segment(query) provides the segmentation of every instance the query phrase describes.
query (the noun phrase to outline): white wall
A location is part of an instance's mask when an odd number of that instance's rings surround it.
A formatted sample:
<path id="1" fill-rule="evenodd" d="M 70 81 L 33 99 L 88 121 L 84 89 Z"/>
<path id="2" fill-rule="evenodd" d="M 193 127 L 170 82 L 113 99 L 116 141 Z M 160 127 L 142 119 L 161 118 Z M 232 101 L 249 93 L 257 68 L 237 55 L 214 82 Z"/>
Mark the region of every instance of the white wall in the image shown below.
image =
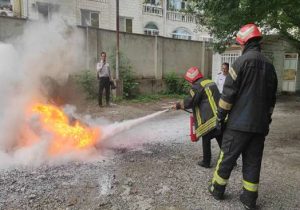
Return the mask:
<path id="1" fill-rule="evenodd" d="M 217 53 L 213 54 L 212 70 L 212 80 L 215 81 L 216 81 L 216 77 L 219 71 L 220 71 L 221 63 L 221 54 Z"/>

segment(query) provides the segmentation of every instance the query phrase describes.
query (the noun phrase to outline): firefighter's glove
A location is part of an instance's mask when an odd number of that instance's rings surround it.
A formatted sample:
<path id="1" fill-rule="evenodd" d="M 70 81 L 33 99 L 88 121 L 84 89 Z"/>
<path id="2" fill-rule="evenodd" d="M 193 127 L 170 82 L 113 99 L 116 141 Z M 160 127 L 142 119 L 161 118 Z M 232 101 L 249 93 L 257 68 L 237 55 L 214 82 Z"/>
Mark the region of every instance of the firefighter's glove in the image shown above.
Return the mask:
<path id="1" fill-rule="evenodd" d="M 228 111 L 221 109 L 223 108 L 218 108 L 217 113 L 217 117 L 218 121 L 223 122 L 224 123 L 228 113 Z"/>
<path id="2" fill-rule="evenodd" d="M 217 114 L 216 123 L 216 127 L 217 133 L 221 135 L 223 132 L 225 128 L 225 121 L 227 114 L 227 112 L 221 109 L 218 109 Z"/>
<path id="3" fill-rule="evenodd" d="M 216 131 L 217 135 L 221 135 L 223 133 L 224 127 L 224 121 L 220 120 L 222 119 L 217 118 L 216 123 Z"/>
<path id="4" fill-rule="evenodd" d="M 173 107 L 173 109 L 177 110 L 182 109 L 184 108 L 183 103 L 184 102 L 177 102 Z"/>

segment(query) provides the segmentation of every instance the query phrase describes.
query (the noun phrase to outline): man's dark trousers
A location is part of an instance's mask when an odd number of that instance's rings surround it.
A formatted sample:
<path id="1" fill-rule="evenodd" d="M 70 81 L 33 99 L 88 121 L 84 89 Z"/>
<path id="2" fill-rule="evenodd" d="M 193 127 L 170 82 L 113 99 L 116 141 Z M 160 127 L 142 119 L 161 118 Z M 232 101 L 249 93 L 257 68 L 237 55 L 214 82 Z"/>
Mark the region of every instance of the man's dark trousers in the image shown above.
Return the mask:
<path id="1" fill-rule="evenodd" d="M 212 131 L 202 137 L 202 141 L 203 157 L 203 162 L 209 165 L 211 161 L 211 141 L 214 137 L 216 139 L 219 146 L 219 148 L 221 148 L 222 140 L 222 135 L 216 135 L 216 130 L 212 130 Z"/>
<path id="2" fill-rule="evenodd" d="M 99 81 L 99 85 L 98 102 L 99 106 L 102 106 L 102 99 L 103 91 L 105 88 L 106 98 L 106 104 L 109 105 L 110 95 L 110 81 L 109 77 L 100 77 Z"/>

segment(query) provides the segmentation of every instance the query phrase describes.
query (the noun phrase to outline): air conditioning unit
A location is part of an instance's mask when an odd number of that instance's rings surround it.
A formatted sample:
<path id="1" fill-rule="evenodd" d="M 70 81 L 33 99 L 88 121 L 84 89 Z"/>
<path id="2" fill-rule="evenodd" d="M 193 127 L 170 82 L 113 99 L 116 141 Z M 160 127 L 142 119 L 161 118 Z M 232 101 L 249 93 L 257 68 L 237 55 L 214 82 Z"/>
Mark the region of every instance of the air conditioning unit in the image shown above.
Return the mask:
<path id="1" fill-rule="evenodd" d="M 0 16 L 4 16 L 13 17 L 13 12 L 9 10 L 4 9 L 0 9 Z"/>

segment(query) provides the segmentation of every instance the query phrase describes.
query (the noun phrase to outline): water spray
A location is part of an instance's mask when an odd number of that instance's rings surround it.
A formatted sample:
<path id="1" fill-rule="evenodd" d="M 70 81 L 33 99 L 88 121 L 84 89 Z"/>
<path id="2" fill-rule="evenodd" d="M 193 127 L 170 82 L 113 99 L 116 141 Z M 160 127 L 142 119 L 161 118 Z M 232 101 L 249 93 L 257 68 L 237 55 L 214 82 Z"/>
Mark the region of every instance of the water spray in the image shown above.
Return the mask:
<path id="1" fill-rule="evenodd" d="M 122 122 L 117 122 L 115 123 L 102 128 L 103 130 L 103 134 L 101 140 L 107 139 L 112 137 L 120 133 L 130 129 L 153 118 L 170 110 L 170 108 L 169 108 L 162 111 L 159 111 L 154 113 L 140 118 L 129 120 Z"/>

